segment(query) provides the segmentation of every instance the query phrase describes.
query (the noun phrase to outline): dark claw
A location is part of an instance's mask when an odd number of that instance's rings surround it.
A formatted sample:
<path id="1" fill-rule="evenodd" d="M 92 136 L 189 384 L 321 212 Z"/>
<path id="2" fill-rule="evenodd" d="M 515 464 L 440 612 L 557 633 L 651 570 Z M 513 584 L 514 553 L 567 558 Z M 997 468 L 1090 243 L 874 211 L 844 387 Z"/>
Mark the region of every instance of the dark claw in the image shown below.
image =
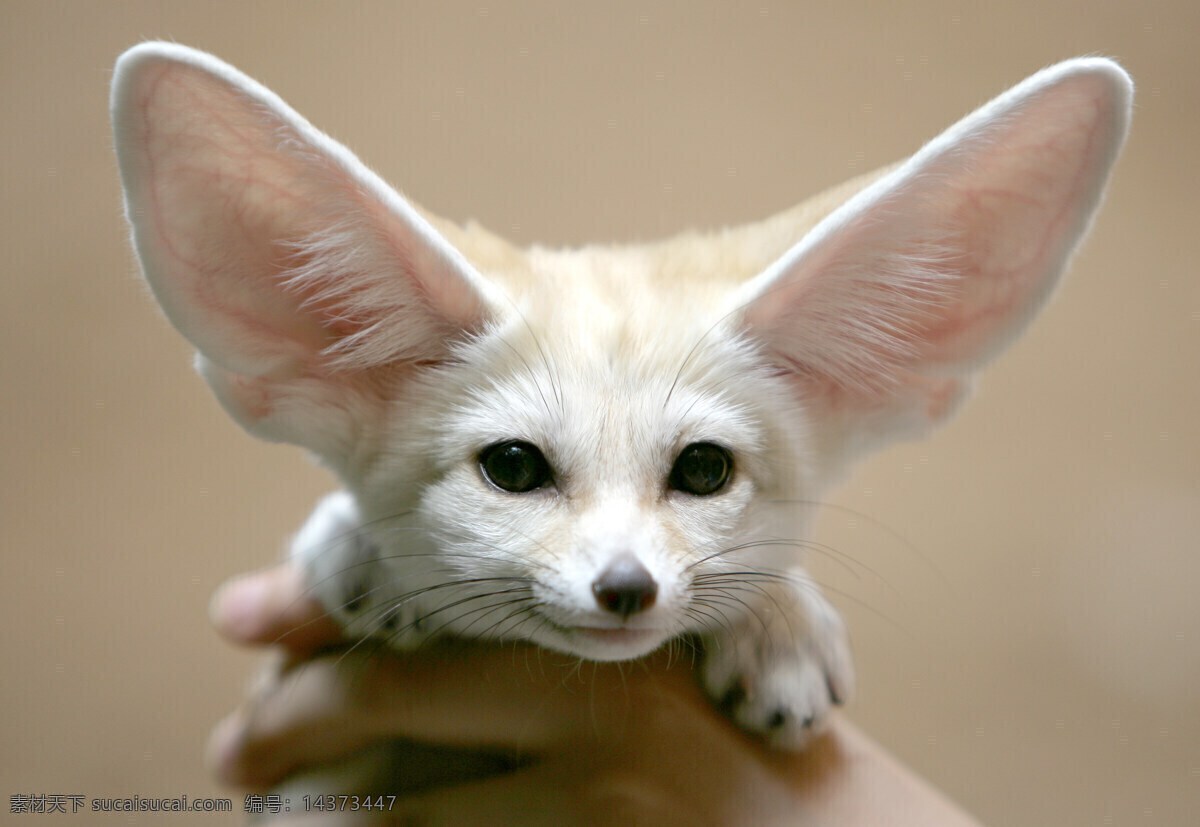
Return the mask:
<path id="1" fill-rule="evenodd" d="M 827 690 L 832 703 L 839 707 L 844 706 L 845 701 L 834 688 L 831 682 L 827 676 L 826 680 Z"/>
<path id="2" fill-rule="evenodd" d="M 723 695 L 718 703 L 718 707 L 721 712 L 727 716 L 732 716 L 736 708 L 744 702 L 747 696 L 747 689 L 743 681 L 739 678 L 733 682 Z"/>
<path id="3" fill-rule="evenodd" d="M 345 610 L 350 613 L 355 613 L 361 609 L 366 599 L 367 594 L 367 590 L 364 585 L 360 583 L 356 583 L 354 587 L 350 592 L 349 597 L 344 604 Z"/>

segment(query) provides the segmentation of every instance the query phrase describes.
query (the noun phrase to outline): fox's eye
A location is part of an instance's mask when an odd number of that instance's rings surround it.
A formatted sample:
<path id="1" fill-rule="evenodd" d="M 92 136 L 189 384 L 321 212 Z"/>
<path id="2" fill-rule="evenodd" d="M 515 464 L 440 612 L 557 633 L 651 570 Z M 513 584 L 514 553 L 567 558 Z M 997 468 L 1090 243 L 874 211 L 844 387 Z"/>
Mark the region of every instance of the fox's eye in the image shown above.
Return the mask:
<path id="1" fill-rule="evenodd" d="M 728 450 L 716 444 L 704 442 L 688 444 L 676 458 L 668 479 L 669 488 L 694 495 L 705 496 L 715 494 L 725 486 L 731 473 L 733 464 L 732 456 Z"/>
<path id="2" fill-rule="evenodd" d="M 542 487 L 551 481 L 552 475 L 550 467 L 544 456 L 536 446 L 524 441 L 507 441 L 484 448 L 479 457 L 479 465 L 486 479 L 500 489 L 514 493 L 525 493 Z"/>

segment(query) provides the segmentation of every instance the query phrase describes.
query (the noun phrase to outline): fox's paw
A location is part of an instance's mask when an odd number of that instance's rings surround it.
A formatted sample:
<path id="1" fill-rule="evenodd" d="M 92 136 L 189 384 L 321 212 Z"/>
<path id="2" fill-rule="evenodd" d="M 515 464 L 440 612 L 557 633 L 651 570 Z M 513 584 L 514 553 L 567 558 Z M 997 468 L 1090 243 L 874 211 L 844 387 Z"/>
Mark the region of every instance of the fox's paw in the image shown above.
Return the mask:
<path id="1" fill-rule="evenodd" d="M 844 624 L 836 611 L 817 591 L 806 589 L 792 596 L 793 611 L 784 613 L 775 604 L 727 631 L 708 637 L 702 676 L 704 687 L 715 703 L 739 726 L 780 748 L 799 750 L 823 730 L 832 707 L 847 702 L 854 690 L 854 671 Z"/>

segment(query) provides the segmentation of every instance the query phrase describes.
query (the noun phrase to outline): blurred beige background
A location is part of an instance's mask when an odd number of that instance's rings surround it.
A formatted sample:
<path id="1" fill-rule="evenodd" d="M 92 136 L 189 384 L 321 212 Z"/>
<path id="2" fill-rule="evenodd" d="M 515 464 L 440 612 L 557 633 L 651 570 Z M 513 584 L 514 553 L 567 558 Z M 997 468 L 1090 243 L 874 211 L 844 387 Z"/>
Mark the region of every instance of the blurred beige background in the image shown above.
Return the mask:
<path id="1" fill-rule="evenodd" d="M 269 563 L 330 480 L 293 449 L 256 443 L 227 420 L 189 366 L 189 349 L 161 318 L 137 279 L 126 241 L 106 112 L 111 65 L 121 50 L 144 38 L 167 38 L 212 51 L 264 82 L 425 206 L 457 220 L 472 217 L 520 242 L 649 239 L 684 228 L 738 223 L 768 215 L 828 185 L 906 155 L 974 106 L 1051 61 L 1092 52 L 1120 58 L 1139 86 L 1132 136 L 1094 234 L 1057 299 L 1028 336 L 989 374 L 975 403 L 932 442 L 895 449 L 865 466 L 822 519 L 821 538 L 863 565 L 859 575 L 818 563 L 849 617 L 859 657 L 862 693 L 851 714 L 883 744 L 988 823 L 1000 825 L 1189 825 L 1200 811 L 1200 283 L 1200 160 L 1200 6 L 1194 2 L 834 3 L 122 3 L 2 1 L 0 5 L 3 219 L 0 223 L 0 393 L 3 399 L 0 601 L 0 822 L 27 823 L 8 812 L 11 794 L 215 795 L 200 758 L 208 728 L 237 701 L 256 658 L 223 646 L 206 624 L 207 597 L 227 575 Z M 193 815 L 190 823 L 225 824 L 221 816 Z"/>

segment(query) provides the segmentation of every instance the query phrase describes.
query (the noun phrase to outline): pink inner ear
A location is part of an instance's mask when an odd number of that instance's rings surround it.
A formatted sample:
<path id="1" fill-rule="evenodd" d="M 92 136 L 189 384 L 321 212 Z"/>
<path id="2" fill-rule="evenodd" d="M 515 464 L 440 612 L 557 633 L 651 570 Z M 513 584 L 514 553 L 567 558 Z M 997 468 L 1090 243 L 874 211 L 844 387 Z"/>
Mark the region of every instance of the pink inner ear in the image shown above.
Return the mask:
<path id="1" fill-rule="evenodd" d="M 944 211 L 962 246 L 952 259 L 959 270 L 955 298 L 921 335 L 921 356 L 929 365 L 969 366 L 985 360 L 1016 335 L 1053 288 L 1066 259 L 1082 234 L 1107 169 L 1104 156 L 1112 151 L 1102 139 L 1111 130 L 1112 108 L 1111 91 L 1087 76 L 1068 79 L 1050 93 L 1034 99 L 988 134 L 986 147 L 970 158 L 956 184 L 947 190 Z"/>
<path id="2" fill-rule="evenodd" d="M 208 359 L 231 373 L 248 376 L 365 370 L 398 361 L 427 362 L 444 358 L 446 342 L 483 321 L 485 311 L 476 274 L 416 211 L 342 147 L 315 130 L 267 90 L 205 55 L 168 53 L 144 56 L 119 70 L 114 122 L 131 216 L 146 276 L 169 317 Z"/>
<path id="3" fill-rule="evenodd" d="M 336 332 L 325 327 L 319 315 L 301 311 L 305 299 L 282 288 L 290 255 L 285 245 L 306 229 L 297 220 L 313 209 L 308 188 L 274 149 L 280 127 L 210 74 L 180 63 L 160 63 L 144 70 L 138 88 L 134 150 L 140 154 L 139 245 L 151 283 L 169 315 L 200 349 L 240 373 L 254 374 L 271 369 L 281 360 L 308 360 L 330 344 Z"/>

